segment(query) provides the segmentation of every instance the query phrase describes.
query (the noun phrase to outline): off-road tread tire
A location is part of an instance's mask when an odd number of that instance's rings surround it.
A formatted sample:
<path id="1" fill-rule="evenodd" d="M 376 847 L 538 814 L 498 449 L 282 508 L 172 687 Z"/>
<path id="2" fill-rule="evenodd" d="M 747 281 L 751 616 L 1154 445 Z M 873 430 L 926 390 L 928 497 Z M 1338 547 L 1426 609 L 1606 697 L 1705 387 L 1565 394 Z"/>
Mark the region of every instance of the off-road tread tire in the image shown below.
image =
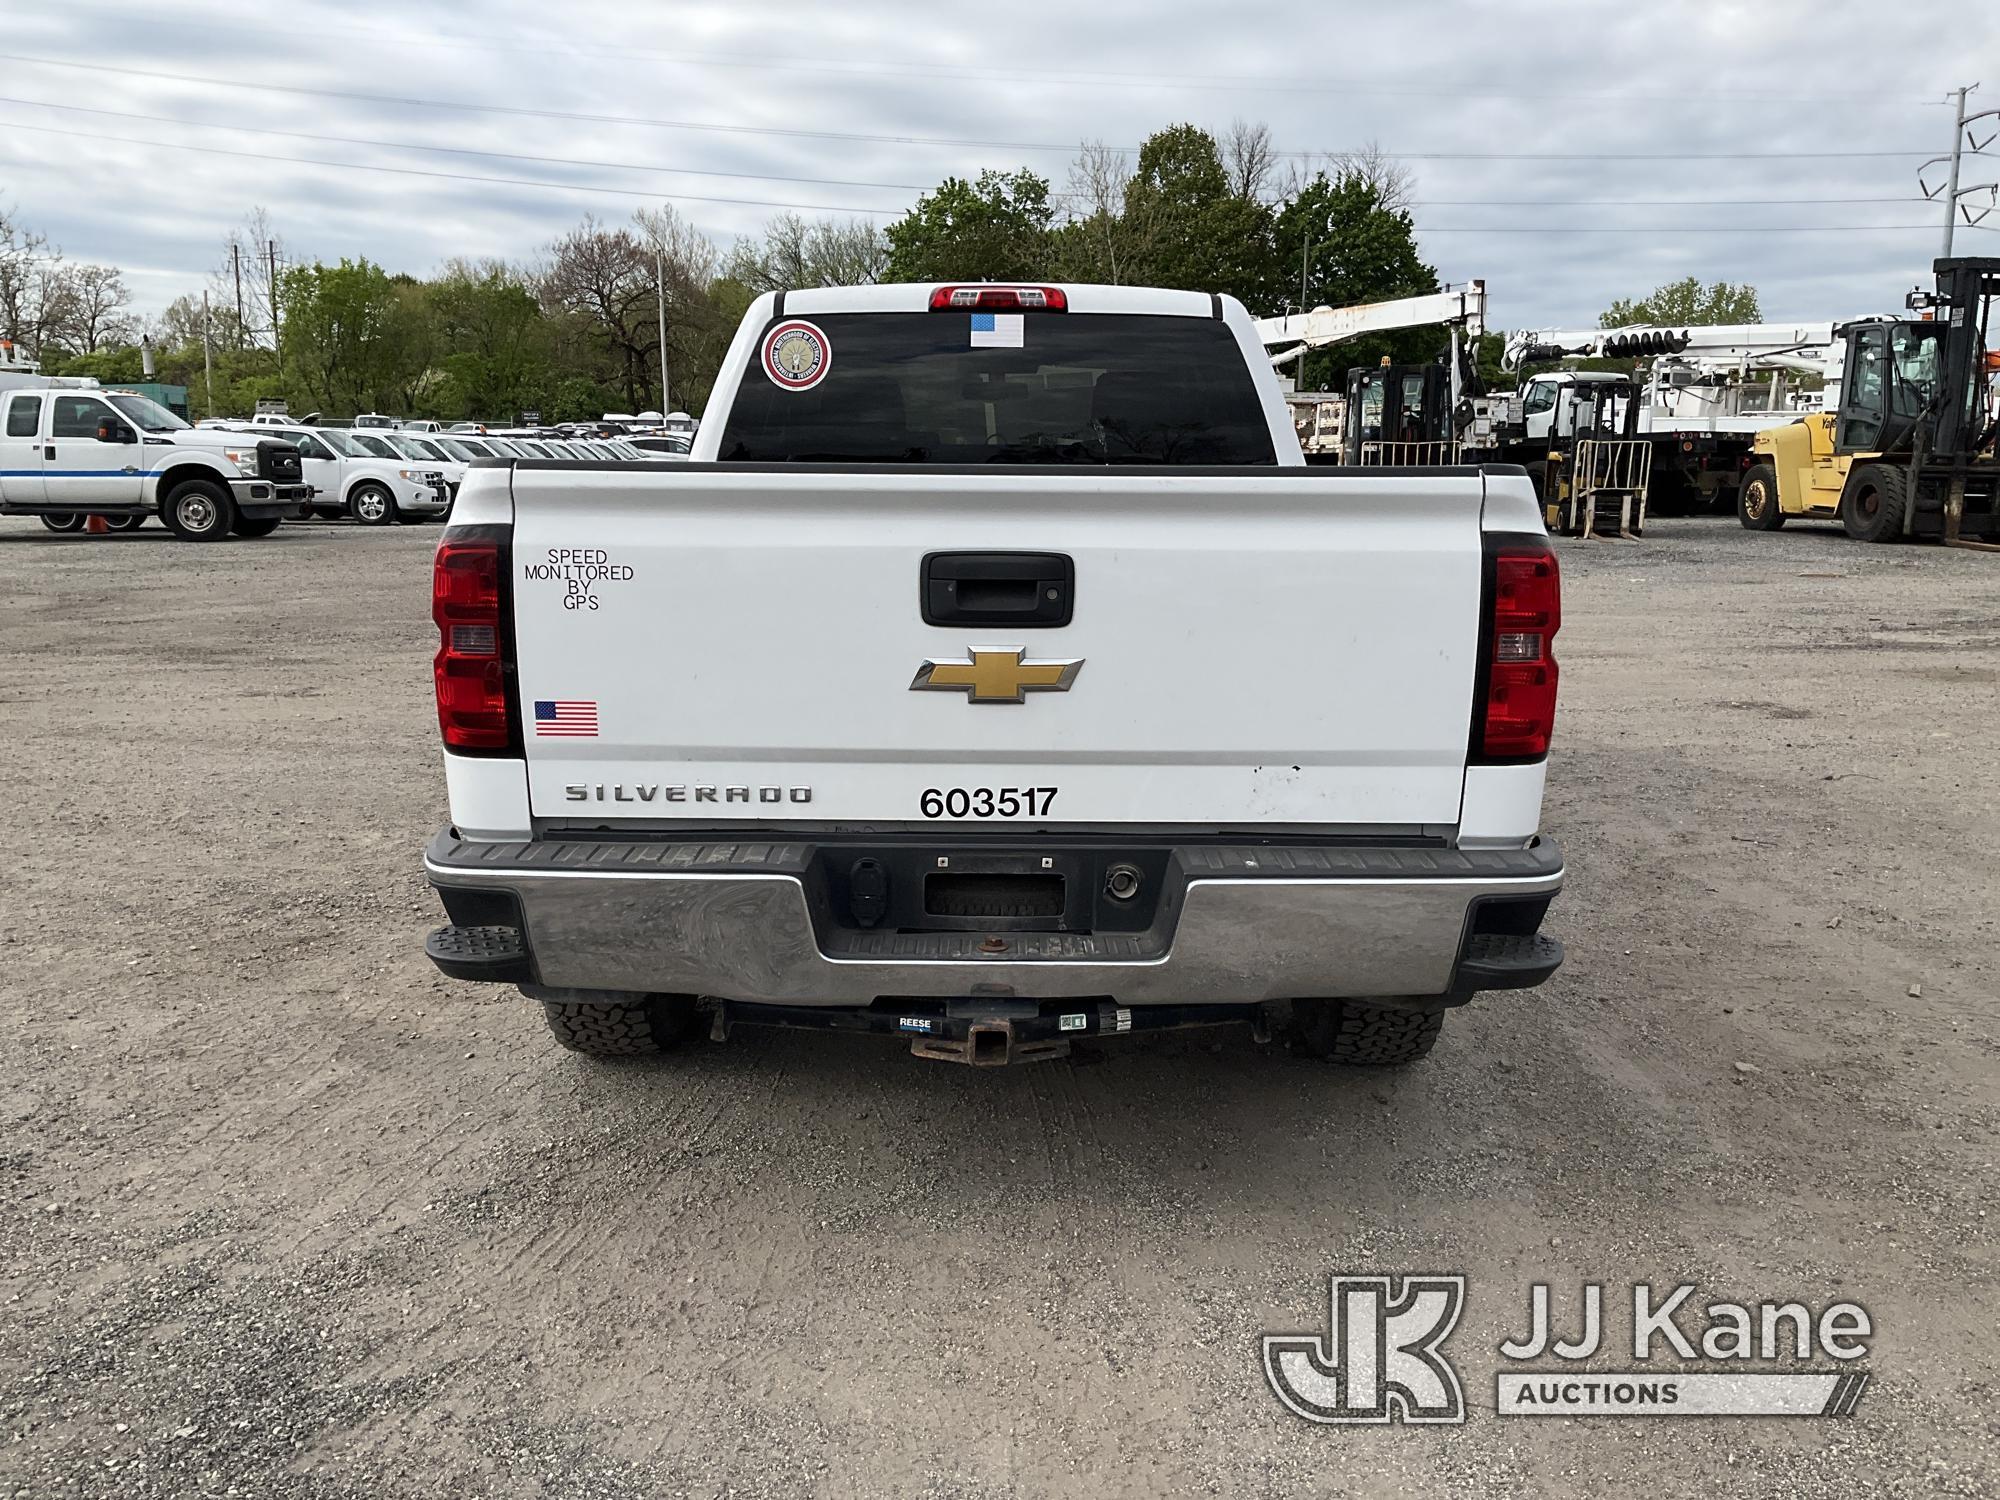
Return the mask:
<path id="1" fill-rule="evenodd" d="M 1310 1056 L 1341 1065 L 1365 1067 L 1396 1067 L 1416 1062 L 1429 1054 L 1440 1035 L 1445 1013 L 1376 1006 L 1348 1000 L 1305 1000 L 1294 1002 L 1293 1039 L 1296 1047 Z"/>
<path id="2" fill-rule="evenodd" d="M 1841 507 L 1841 518 L 1844 530 L 1852 538 L 1872 543 L 1894 542 L 1902 539 L 1904 519 L 1909 501 L 1908 477 L 1903 471 L 1888 465 L 1871 464 L 1862 467 L 1853 474 Z M 1880 504 L 1875 516 L 1863 520 L 1848 503 L 1867 489 L 1874 489 L 1880 495 Z"/>
<path id="3" fill-rule="evenodd" d="M 1774 531 L 1782 527 L 1786 518 L 1779 502 L 1778 481 L 1773 465 L 1761 463 L 1752 466 L 1743 476 L 1737 491 L 1736 509 L 1740 523 L 1746 529 L 1758 531 Z M 1763 484 L 1767 502 L 1763 515 L 1756 517 L 1751 516 L 1746 503 L 1754 485 Z"/>
<path id="4" fill-rule="evenodd" d="M 667 1050 L 685 1038 L 692 1029 L 696 1013 L 692 996 L 652 994 L 627 1003 L 543 1001 L 545 1019 L 556 1040 L 568 1050 L 595 1057 L 624 1057 L 648 1055 Z"/>

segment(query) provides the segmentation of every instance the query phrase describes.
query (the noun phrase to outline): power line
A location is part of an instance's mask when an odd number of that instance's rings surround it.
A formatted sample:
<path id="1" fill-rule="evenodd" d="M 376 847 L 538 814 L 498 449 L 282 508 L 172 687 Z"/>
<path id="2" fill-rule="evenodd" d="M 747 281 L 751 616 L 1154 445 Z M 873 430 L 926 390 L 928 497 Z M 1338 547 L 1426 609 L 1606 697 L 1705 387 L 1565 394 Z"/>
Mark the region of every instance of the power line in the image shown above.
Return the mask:
<path id="1" fill-rule="evenodd" d="M 852 180 L 660 166 L 638 163 L 531 155 L 457 147 L 316 134 L 268 127 L 185 120 L 175 117 L 0 96 L 0 103 L 120 119 L 326 143 L 531 162 L 539 164 L 783 182 L 825 186 L 854 187 L 924 192 L 932 185 Z"/>
<path id="2" fill-rule="evenodd" d="M 688 52 L 580 46 L 539 40 L 508 40 L 492 36 L 420 35 L 342 26 L 343 36 L 379 40 L 397 47 L 447 49 L 454 52 L 531 53 L 536 55 L 660 62 L 684 66 L 818 74 L 838 77 L 955 78 L 1088 88 L 1125 87 L 1228 92 L 1248 88 L 1271 93 L 1465 99 L 1549 99 L 1547 90 L 1385 86 L 1371 81 L 1314 79 L 1283 75 L 1139 73 L 1083 70 L 1013 70 L 983 65 L 820 58 L 757 54 Z M 1624 103 L 1825 103 L 1824 94 L 1784 94 L 1753 90 L 1648 94 L 1619 91 L 1563 94 L 1566 101 Z M 175 20 L 175 29 L 324 39 L 324 32 L 294 28 Z M 1892 102 L 1913 108 L 1934 105 L 1936 100 L 1910 98 Z"/>
<path id="3" fill-rule="evenodd" d="M 1759 207 L 1785 205 L 1912 204 L 1932 201 L 1923 198 L 1892 197 L 1796 198 L 1763 198 L 1707 200 L 1685 198 L 1628 200 L 1598 198 L 1559 200 L 1502 199 L 1494 200 L 1411 200 L 1405 207 L 1547 207 L 1551 206 L 1610 207 L 1640 206 L 1657 207 L 1706 207 L 1735 206 Z"/>
<path id="4" fill-rule="evenodd" d="M 359 174 L 384 173 L 425 178 L 602 194 L 655 200 L 699 202 L 869 215 L 895 215 L 905 212 L 904 208 L 875 208 L 661 192 L 603 186 L 455 173 L 385 165 L 360 164 L 195 145 L 8 122 L 6 128 L 13 130 L 255 160 L 328 167 Z"/>
<path id="5" fill-rule="evenodd" d="M 8 122 L 7 129 L 72 138 L 91 139 L 145 147 L 190 151 L 233 158 L 325 167 L 352 173 L 385 173 L 423 178 L 671 201 L 699 202 L 889 217 L 907 211 L 903 208 L 881 208 L 659 192 L 583 184 L 436 171 L 417 168 L 362 164 L 228 149 Z M 1418 224 L 1418 234 L 1606 234 L 1845 233 L 1884 232 L 1933 227 L 1920 225 L 1786 225 L 1658 226 L 1435 226 Z M 1995 226 L 1970 226 L 1999 232 Z"/>
<path id="6" fill-rule="evenodd" d="M 809 210 L 823 212 L 889 216 L 905 213 L 904 208 L 880 208 L 656 192 L 582 184 L 444 172 L 405 167 L 360 164 L 184 144 L 9 122 L 8 129 L 72 138 L 93 139 L 138 146 L 191 151 L 234 158 L 326 167 L 348 172 L 392 174 L 424 178 L 653 199 Z M 1418 224 L 1418 234 L 1564 234 L 1609 233 L 1661 235 L 1672 234 L 1779 233 L 1857 233 L 1897 231 L 1934 227 L 1921 225 L 1847 225 L 1779 226 L 1757 225 L 1616 227 L 1596 225 L 1558 226 L 1433 226 Z"/>
<path id="7" fill-rule="evenodd" d="M 0 96 L 0 103 L 112 118 L 324 143 L 601 169 L 917 192 L 928 192 L 934 184 L 854 180 L 662 166 L 626 161 L 557 157 L 410 142 L 328 135 L 256 126 L 185 120 L 178 117 L 56 103 L 51 101 Z M 1496 199 L 1482 200 L 1412 200 L 1407 206 L 1417 208 L 1478 206 L 1483 207 L 1686 207 L 1885 204 L 1915 204 L 1929 200 L 1904 197 L 1765 198 L 1710 200 L 1686 198 L 1621 200 L 1600 198 L 1557 200 Z M 544 185 L 521 179 L 508 179 L 521 185 Z M 574 184 L 575 191 L 591 190 L 586 185 Z M 372 170 L 358 163 L 356 170 Z"/>
<path id="8" fill-rule="evenodd" d="M 1476 234 L 1630 234 L 1653 235 L 1686 234 L 1713 235 L 1740 233 L 1843 233 L 1897 232 L 1917 229 L 1935 230 L 1935 224 L 1817 225 L 1763 225 L 1663 226 L 1539 225 L 1531 226 L 1434 226 L 1417 224 L 1418 235 L 1455 233 Z"/>
<path id="9" fill-rule="evenodd" d="M 812 130 L 782 127 L 733 125 L 374 94 L 241 79 L 232 79 L 0 53 L 0 61 L 160 80 L 240 92 L 250 90 L 396 106 L 720 133 L 958 148 L 966 147 L 1044 152 L 1074 152 L 1075 144 Z M 1592 152 L 1494 153 L 1438 151 L 1379 152 L 1384 160 L 1527 161 L 1681 161 L 1924 158 L 1931 148 L 1895 151 L 1861 150 L 1626 153 Z M 1274 154 L 1297 158 L 1322 157 L 1338 153 L 1285 150 Z M 1140 149 L 1129 145 L 1109 149 L 1130 152 Z"/>

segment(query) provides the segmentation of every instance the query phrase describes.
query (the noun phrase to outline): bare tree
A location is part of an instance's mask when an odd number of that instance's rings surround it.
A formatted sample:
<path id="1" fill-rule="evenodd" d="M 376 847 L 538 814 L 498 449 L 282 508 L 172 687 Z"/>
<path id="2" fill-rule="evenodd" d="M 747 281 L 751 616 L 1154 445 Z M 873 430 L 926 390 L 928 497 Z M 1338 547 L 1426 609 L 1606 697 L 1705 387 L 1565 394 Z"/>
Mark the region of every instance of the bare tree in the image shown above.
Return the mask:
<path id="1" fill-rule="evenodd" d="M 200 349 L 204 332 L 202 294 L 195 292 L 178 297 L 144 326 L 158 348 L 165 350 Z M 236 322 L 233 301 L 226 305 L 217 303 L 210 289 L 209 334 L 217 350 L 244 348 L 249 342 L 248 334 Z"/>
<path id="2" fill-rule="evenodd" d="M 89 264 L 71 267 L 68 277 L 68 294 L 64 299 L 61 326 L 55 331 L 60 342 L 80 353 L 88 354 L 134 341 L 138 331 L 136 321 L 124 311 L 130 299 L 118 269 L 113 267 Z"/>
<path id="3" fill-rule="evenodd" d="M 265 208 L 258 204 L 225 236 L 220 261 L 211 275 L 209 287 L 214 313 L 213 324 L 217 342 L 248 348 L 267 341 L 275 348 L 271 270 L 272 249 L 281 271 L 287 259 L 285 244 Z M 239 275 L 241 291 L 241 318 L 237 319 Z"/>
<path id="4" fill-rule="evenodd" d="M 657 253 L 667 278 L 670 294 L 677 288 L 684 291 L 705 287 L 713 277 L 718 255 L 713 243 L 668 203 L 656 208 L 639 208 L 632 217 L 650 253 Z"/>
<path id="5" fill-rule="evenodd" d="M 876 224 L 858 217 L 843 221 L 825 217 L 812 225 L 807 236 L 808 263 L 818 285 L 862 285 L 877 282 L 885 271 L 889 252 L 888 242 Z"/>
<path id="6" fill-rule="evenodd" d="M 183 294 L 175 299 L 146 325 L 146 330 L 158 348 L 168 352 L 201 347 L 204 332 L 202 303 L 199 295 Z"/>
<path id="7" fill-rule="evenodd" d="M 628 229 L 609 229 L 588 214 L 579 226 L 550 245 L 546 265 L 539 277 L 539 294 L 546 309 L 578 319 L 587 337 L 608 354 L 626 398 L 636 410 L 651 387 L 658 346 L 654 255 L 651 246 Z"/>
<path id="8" fill-rule="evenodd" d="M 1236 197 L 1255 202 L 1270 202 L 1277 177 L 1279 155 L 1268 126 L 1261 122 L 1253 124 L 1236 117 L 1221 142 L 1223 163 L 1231 191 Z"/>
<path id="9" fill-rule="evenodd" d="M 756 291 L 874 283 L 882 275 L 888 255 L 887 242 L 875 224 L 861 219 L 840 220 L 832 217 L 808 220 L 794 213 L 783 213 L 770 220 L 761 240 L 741 239 L 731 251 L 724 268 L 725 273 Z"/>
<path id="10" fill-rule="evenodd" d="M 1059 205 L 1066 222 L 1056 241 L 1056 272 L 1066 278 L 1120 284 L 1128 280 L 1151 240 L 1153 228 L 1145 211 L 1128 211 L 1128 190 L 1134 173 L 1127 155 L 1098 141 L 1085 141 L 1072 161 Z"/>
<path id="11" fill-rule="evenodd" d="M 1328 176 L 1358 178 L 1375 190 L 1379 204 L 1385 211 L 1396 212 L 1409 208 L 1414 201 L 1416 188 L 1414 172 L 1400 160 L 1385 152 L 1377 141 L 1370 140 L 1357 150 L 1330 154 Z"/>
<path id="12" fill-rule="evenodd" d="M 37 358 L 64 322 L 73 293 L 70 270 L 62 251 L 43 234 L 21 226 L 13 210 L 0 210 L 0 334 L 21 354 Z"/>

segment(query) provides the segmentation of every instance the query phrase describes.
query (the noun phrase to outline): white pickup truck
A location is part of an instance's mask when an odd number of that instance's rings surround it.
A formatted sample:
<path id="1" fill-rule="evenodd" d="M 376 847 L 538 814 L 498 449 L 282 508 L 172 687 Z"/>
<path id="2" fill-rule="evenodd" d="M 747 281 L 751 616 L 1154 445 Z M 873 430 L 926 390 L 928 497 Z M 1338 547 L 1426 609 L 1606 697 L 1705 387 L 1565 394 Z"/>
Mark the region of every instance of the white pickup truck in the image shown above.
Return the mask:
<path id="1" fill-rule="evenodd" d="M 34 386 L 7 390 L 0 413 L 0 514 L 39 515 L 52 531 L 81 530 L 87 515 L 103 515 L 118 529 L 129 529 L 155 513 L 183 541 L 267 536 L 312 496 L 296 447 L 273 436 L 194 427 L 144 396 L 99 388 L 93 380 L 51 378 Z"/>
<path id="2" fill-rule="evenodd" d="M 1307 468 L 1249 316 L 1231 298 L 1136 288 L 899 285 L 768 294 L 752 305 L 723 365 L 689 463 L 659 470 L 592 462 L 487 462 L 471 469 L 434 560 L 435 682 L 451 817 L 424 859 L 450 919 L 426 950 L 447 975 L 520 985 L 566 1046 L 598 1055 L 651 1051 L 708 1022 L 858 1029 L 906 1037 L 918 1054 L 984 1064 L 1060 1055 L 1078 1038 L 1237 1021 L 1339 1062 L 1392 1066 L 1427 1054 L 1449 1009 L 1479 991 L 1538 985 L 1563 958 L 1541 926 L 1564 865 L 1538 824 L 1557 686 L 1558 570 L 1531 487 L 1520 468 Z"/>

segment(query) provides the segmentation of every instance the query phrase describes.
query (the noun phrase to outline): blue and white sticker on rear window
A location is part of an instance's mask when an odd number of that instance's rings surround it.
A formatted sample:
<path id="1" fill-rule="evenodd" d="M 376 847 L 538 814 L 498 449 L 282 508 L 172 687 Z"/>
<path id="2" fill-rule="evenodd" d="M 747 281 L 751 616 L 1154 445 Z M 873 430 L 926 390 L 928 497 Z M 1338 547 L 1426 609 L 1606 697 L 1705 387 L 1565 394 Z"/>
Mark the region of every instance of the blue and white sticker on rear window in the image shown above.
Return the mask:
<path id="1" fill-rule="evenodd" d="M 976 312 L 971 314 L 970 348 L 1024 348 L 1024 315 L 1017 313 Z"/>
<path id="2" fill-rule="evenodd" d="M 809 390 L 825 378 L 831 363 L 830 344 L 823 330 L 809 321 L 794 319 L 781 322 L 769 331 L 762 346 L 762 364 L 768 378 L 781 389 L 792 391 Z"/>

